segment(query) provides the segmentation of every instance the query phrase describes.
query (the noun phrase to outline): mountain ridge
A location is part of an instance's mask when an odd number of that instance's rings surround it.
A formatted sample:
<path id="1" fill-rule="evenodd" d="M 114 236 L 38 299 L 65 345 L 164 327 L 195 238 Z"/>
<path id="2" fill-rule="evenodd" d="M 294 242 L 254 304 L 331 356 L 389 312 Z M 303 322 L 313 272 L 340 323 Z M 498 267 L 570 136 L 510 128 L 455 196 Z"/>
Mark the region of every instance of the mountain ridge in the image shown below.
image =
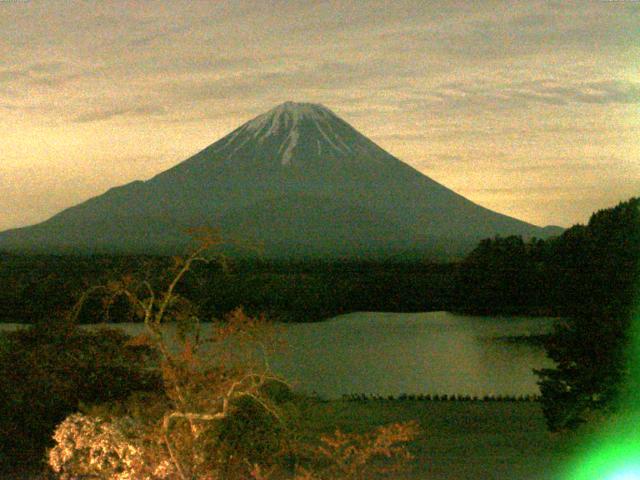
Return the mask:
<path id="1" fill-rule="evenodd" d="M 61 212 L 40 224 L 0 233 L 0 248 L 53 251 L 61 250 L 143 252 L 182 250 L 188 240 L 183 231 L 190 227 L 221 227 L 223 236 L 266 242 L 265 254 L 269 256 L 294 255 L 367 255 L 368 251 L 383 251 L 386 243 L 390 249 L 415 248 L 427 251 L 435 244 L 460 243 L 461 254 L 481 238 L 497 235 L 549 236 L 545 229 L 487 209 L 468 200 L 391 155 L 323 105 L 285 102 L 243 124 L 225 136 L 189 158 L 145 181 L 130 182 Z M 292 252 L 283 246 L 291 238 L 291 244 L 302 245 L 305 232 L 312 232 L 306 246 Z"/>

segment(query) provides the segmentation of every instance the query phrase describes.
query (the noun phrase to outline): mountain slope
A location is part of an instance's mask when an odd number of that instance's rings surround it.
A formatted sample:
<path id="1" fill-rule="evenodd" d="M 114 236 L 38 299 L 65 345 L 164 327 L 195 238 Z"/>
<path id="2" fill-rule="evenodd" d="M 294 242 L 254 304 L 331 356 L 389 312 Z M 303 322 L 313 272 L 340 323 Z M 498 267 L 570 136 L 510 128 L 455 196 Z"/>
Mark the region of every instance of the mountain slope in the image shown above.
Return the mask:
<path id="1" fill-rule="evenodd" d="M 189 227 L 206 225 L 221 228 L 224 236 L 262 243 L 266 255 L 365 255 L 372 252 L 393 254 L 405 250 L 437 250 L 439 245 L 455 245 L 461 253 L 481 238 L 497 235 L 549 236 L 544 229 L 486 209 L 460 196 L 387 153 L 325 107 L 319 105 L 287 102 L 248 122 L 192 157 L 145 182 L 138 181 L 119 187 L 62 212 L 38 225 L 0 233 L 0 249 L 147 252 L 182 250 L 188 238 L 183 232 Z"/>

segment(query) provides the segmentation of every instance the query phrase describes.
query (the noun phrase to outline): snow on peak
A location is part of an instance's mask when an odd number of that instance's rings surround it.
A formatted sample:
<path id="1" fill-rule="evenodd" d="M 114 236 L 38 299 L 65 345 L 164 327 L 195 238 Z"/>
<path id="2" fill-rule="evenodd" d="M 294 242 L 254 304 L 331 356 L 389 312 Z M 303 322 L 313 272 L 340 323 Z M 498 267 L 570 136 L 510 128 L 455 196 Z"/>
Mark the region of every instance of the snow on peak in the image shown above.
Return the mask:
<path id="1" fill-rule="evenodd" d="M 332 112 L 321 104 L 315 104 L 311 103 L 287 101 L 277 106 L 266 114 L 272 113 L 277 115 L 287 113 L 297 118 L 309 118 L 322 119 L 328 116 L 335 116 Z"/>
<path id="2" fill-rule="evenodd" d="M 242 129 L 243 134 L 262 144 L 267 139 L 277 135 L 285 135 L 278 151 L 282 155 L 281 162 L 284 166 L 289 164 L 293 157 L 293 152 L 300 141 L 305 141 L 301 134 L 299 126 L 304 122 L 314 127 L 320 137 L 331 146 L 334 151 L 345 153 L 350 151 L 349 145 L 340 137 L 332 126 L 336 121 L 340 121 L 337 116 L 323 105 L 310 103 L 302 103 L 287 101 L 248 122 Z"/>
<path id="3" fill-rule="evenodd" d="M 294 128 L 304 119 L 315 121 L 325 120 L 336 116 L 322 105 L 309 103 L 300 103 L 287 101 L 250 121 L 245 125 L 248 131 L 254 132 L 254 136 L 258 136 L 258 133 L 269 135 L 277 132 L 282 128 Z M 268 127 L 265 132 L 265 127 Z"/>

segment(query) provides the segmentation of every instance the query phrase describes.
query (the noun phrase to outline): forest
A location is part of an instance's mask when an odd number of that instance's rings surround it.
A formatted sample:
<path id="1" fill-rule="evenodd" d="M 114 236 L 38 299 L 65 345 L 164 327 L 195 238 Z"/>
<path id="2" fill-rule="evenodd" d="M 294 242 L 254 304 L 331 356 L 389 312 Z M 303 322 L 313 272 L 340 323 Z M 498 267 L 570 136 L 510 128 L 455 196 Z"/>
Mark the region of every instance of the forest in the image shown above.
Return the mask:
<path id="1" fill-rule="evenodd" d="M 419 311 L 442 310 L 451 308 L 455 265 L 424 262 L 305 261 L 279 262 L 240 259 L 229 260 L 224 268 L 218 263 L 199 265 L 181 287 L 181 292 L 201 305 L 203 319 L 219 318 L 241 305 L 251 314 L 263 313 L 275 320 L 301 322 L 322 320 L 340 314 L 356 311 Z M 172 257 L 130 256 L 24 256 L 4 254 L 0 259 L 0 282 L 4 285 L 0 297 L 0 322 L 31 323 L 47 319 L 51 312 L 62 311 L 71 307 L 81 293 L 91 285 L 142 271 L 151 282 L 158 282 L 165 268 L 173 264 Z M 109 322 L 134 321 L 127 309 L 112 308 Z M 94 310 L 89 306 L 80 323 L 91 323 L 104 319 L 96 312 L 102 307 L 96 303 Z"/>

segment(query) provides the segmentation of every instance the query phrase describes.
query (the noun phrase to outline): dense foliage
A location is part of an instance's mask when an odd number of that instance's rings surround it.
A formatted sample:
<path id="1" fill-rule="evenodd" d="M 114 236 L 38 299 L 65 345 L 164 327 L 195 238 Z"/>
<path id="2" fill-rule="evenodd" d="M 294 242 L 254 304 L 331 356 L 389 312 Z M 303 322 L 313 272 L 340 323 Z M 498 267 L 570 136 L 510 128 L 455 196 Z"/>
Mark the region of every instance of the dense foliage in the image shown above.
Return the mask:
<path id="1" fill-rule="evenodd" d="M 533 239 L 526 241 L 516 236 L 484 239 L 465 260 L 458 265 L 454 283 L 456 290 L 454 303 L 463 311 L 482 314 L 511 313 L 531 314 L 536 313 L 563 316 L 588 315 L 610 307 L 619 309 L 630 303 L 637 273 L 638 251 L 638 199 L 632 199 L 613 208 L 595 212 L 587 225 L 575 225 L 557 237 L 547 240 Z"/>
<path id="2" fill-rule="evenodd" d="M 450 308 L 454 266 L 417 262 L 391 261 L 380 262 L 348 261 L 330 261 L 272 262 L 247 259 L 231 261 L 228 268 L 223 268 L 217 263 L 197 265 L 190 276 L 179 286 L 179 292 L 199 305 L 202 321 L 219 318 L 241 305 L 247 313 L 254 315 L 264 313 L 271 318 L 286 321 L 315 321 L 354 311 L 424 311 Z M 156 287 L 161 288 L 165 279 L 164 274 L 174 261 L 171 257 L 38 256 L 0 255 L 0 322 L 27 323 L 49 318 L 51 311 L 67 311 L 89 286 L 128 275 L 141 275 Z M 92 323 L 107 318 L 99 297 L 95 295 L 88 302 L 79 319 L 80 323 Z M 131 310 L 120 298 L 109 310 L 108 322 L 137 321 Z"/>
<path id="3" fill-rule="evenodd" d="M 151 351 L 144 347 L 125 346 L 128 336 L 119 331 L 108 329 L 86 331 L 63 322 L 52 322 L 2 334 L 0 338 L 0 411 L 4 412 L 0 417 L 0 463 L 32 462 L 42 457 L 45 446 L 49 445 L 55 426 L 83 403 L 94 403 L 126 398 L 134 391 L 156 389 L 159 384 L 159 377 L 144 370 L 143 366 L 152 358 Z"/>
<path id="4" fill-rule="evenodd" d="M 454 296 L 457 309 L 465 312 L 479 314 L 515 314 L 519 313 L 530 314 L 551 314 L 559 310 L 558 305 L 554 302 L 553 293 L 556 287 L 556 279 L 549 270 L 548 254 L 550 242 L 534 239 L 526 242 L 519 236 L 484 239 L 458 267 L 454 283 L 456 291 Z"/>
<path id="5" fill-rule="evenodd" d="M 624 385 L 628 383 L 627 355 L 634 312 L 635 290 L 639 284 L 640 262 L 640 199 L 632 199 L 613 208 L 595 213 L 585 227 L 575 227 L 566 232 L 554 245 L 555 261 L 553 265 L 559 280 L 566 287 L 564 301 L 573 306 L 573 313 L 567 320 L 558 323 L 546 346 L 548 354 L 557 364 L 557 368 L 539 371 L 543 406 L 549 427 L 553 430 L 573 427 L 587 420 L 593 412 L 613 409 Z"/>

